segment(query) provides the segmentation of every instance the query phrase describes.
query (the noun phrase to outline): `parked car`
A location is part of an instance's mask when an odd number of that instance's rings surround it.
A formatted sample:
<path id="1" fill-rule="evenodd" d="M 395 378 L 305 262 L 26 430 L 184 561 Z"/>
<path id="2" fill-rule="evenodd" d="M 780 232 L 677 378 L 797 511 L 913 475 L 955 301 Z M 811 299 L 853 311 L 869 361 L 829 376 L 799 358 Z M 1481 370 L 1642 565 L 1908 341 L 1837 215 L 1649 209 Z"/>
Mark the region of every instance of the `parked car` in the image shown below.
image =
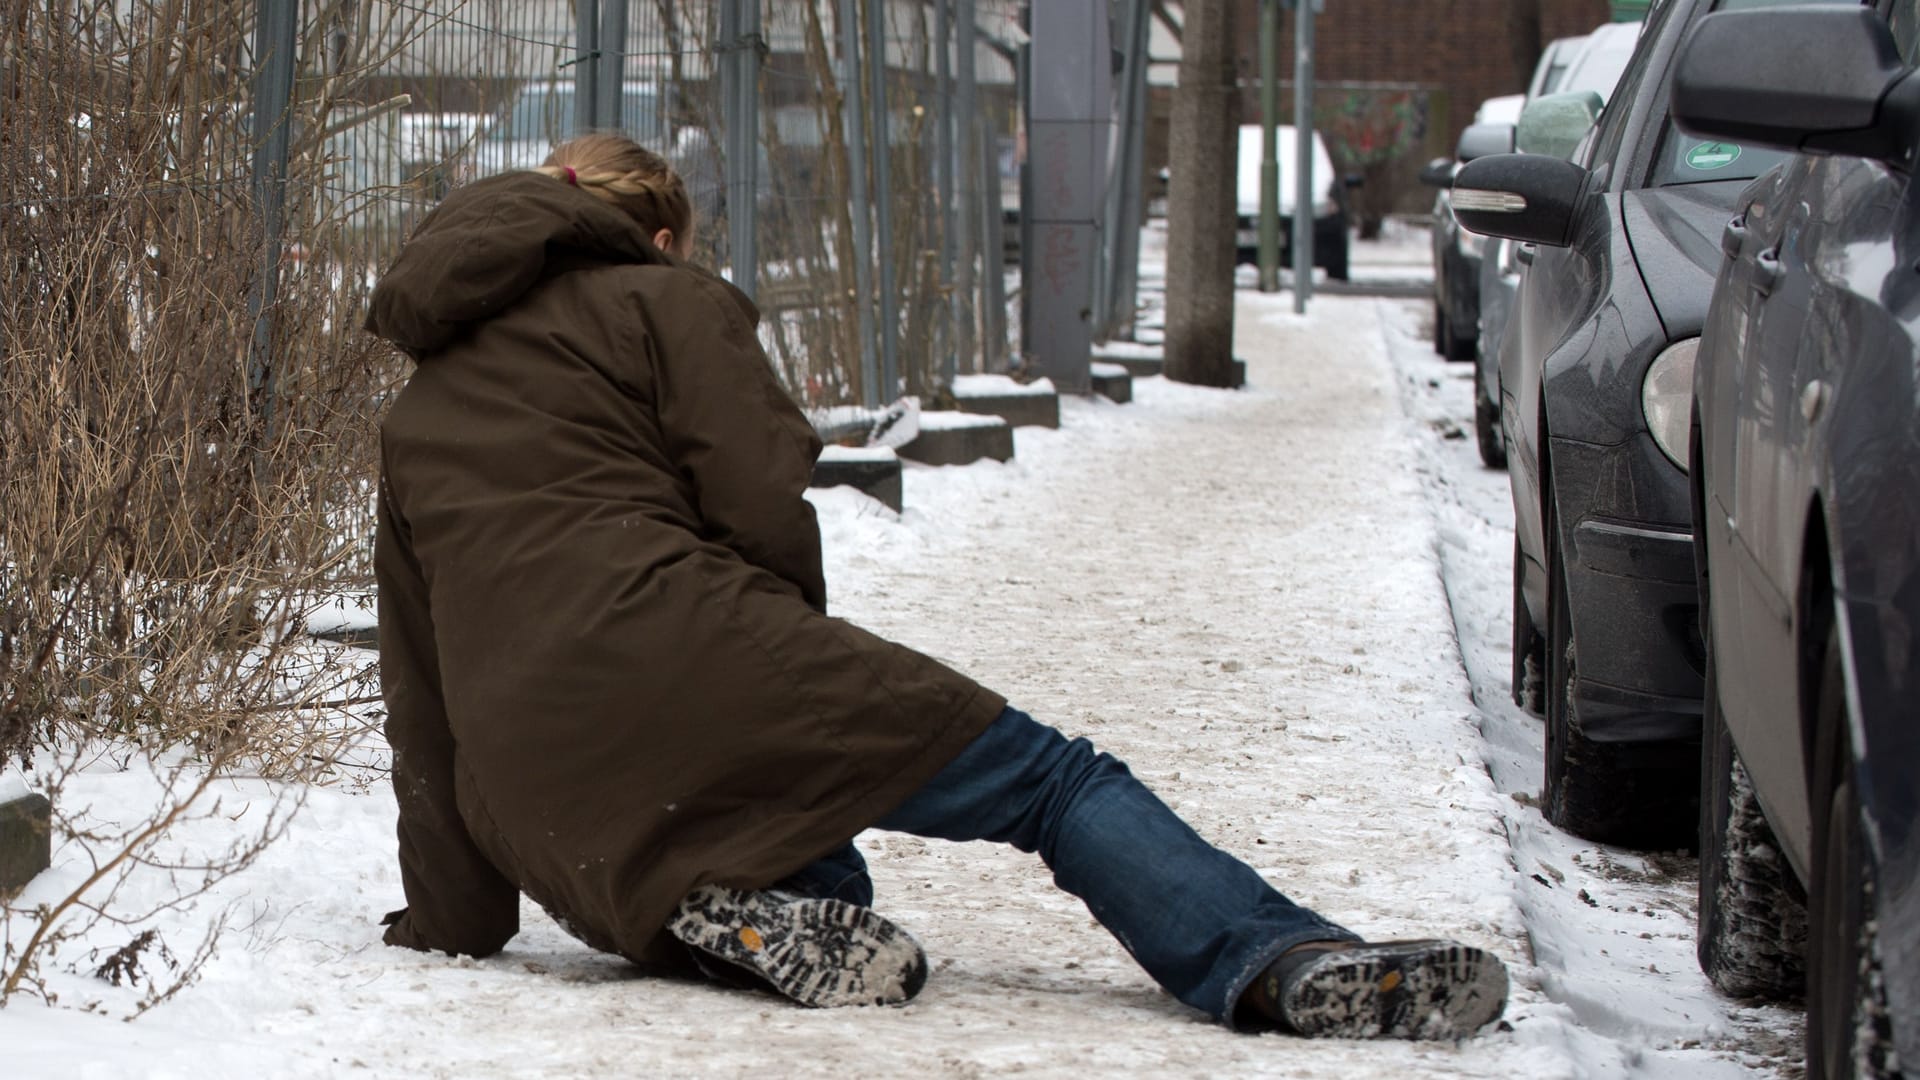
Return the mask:
<path id="1" fill-rule="evenodd" d="M 1589 35 L 1575 35 L 1550 41 L 1544 48 L 1529 81 L 1524 98 L 1529 99 L 1557 92 L 1573 62 L 1588 45 Z"/>
<path id="2" fill-rule="evenodd" d="M 578 134 L 575 84 L 571 79 L 557 80 L 532 80 L 522 85 L 505 107 L 491 117 L 467 150 L 464 172 L 472 178 L 539 166 L 554 145 Z M 659 83 L 648 81 L 628 81 L 622 85 L 619 129 L 644 144 L 665 151 L 670 131 L 668 103 Z"/>
<path id="3" fill-rule="evenodd" d="M 1477 444 L 1484 464 L 1493 469 L 1506 467 L 1506 448 L 1499 421 L 1499 350 L 1519 287 L 1521 264 L 1519 246 L 1510 240 L 1491 237 L 1483 249 L 1476 292 L 1478 303 L 1472 358 L 1475 363 Z M 1530 85 L 1529 102 L 1551 94 L 1590 91 L 1600 95 L 1603 109 L 1630 57 L 1640 30 L 1640 23 L 1607 23 L 1589 35 L 1552 42 L 1543 54 Z"/>
<path id="4" fill-rule="evenodd" d="M 1700 827 L 1699 959 L 1714 983 L 1739 996 L 1807 995 L 1807 1076 L 1813 1080 L 1914 1075 L 1920 1064 L 1920 554 L 1920 308 L 1914 301 L 1920 215 L 1911 169 L 1920 143 L 1920 80 L 1906 60 L 1920 51 L 1920 2 L 1724 13 L 1703 22 L 1680 59 L 1674 96 L 1677 156 L 1743 154 L 1742 144 L 1811 149 L 1749 187 L 1717 238 L 1725 256 L 1696 357 L 1690 454 L 1700 592 L 1708 654 Z"/>
<path id="5" fill-rule="evenodd" d="M 1349 279 L 1349 217 L 1345 192 L 1359 180 L 1338 176 L 1319 131 L 1311 132 L 1311 189 L 1319 195 L 1309 209 L 1313 217 L 1313 266 L 1324 269 L 1333 280 Z M 1237 263 L 1257 263 L 1259 247 L 1260 179 L 1263 144 L 1263 126 L 1255 124 L 1239 127 L 1237 171 Z M 1295 128 L 1287 124 L 1277 127 L 1276 152 L 1279 168 L 1277 189 L 1281 267 L 1291 266 L 1291 238 L 1296 188 L 1292 175 L 1296 160 Z"/>
<path id="6" fill-rule="evenodd" d="M 1525 99 L 1524 94 L 1490 98 L 1477 108 L 1474 123 L 1463 131 L 1452 159 L 1438 159 L 1422 172 L 1422 180 L 1438 187 L 1432 214 L 1431 238 L 1434 270 L 1434 350 L 1451 361 L 1472 359 L 1478 334 L 1480 266 L 1487 237 L 1460 228 L 1451 208 L 1451 177 L 1458 164 L 1489 154 L 1513 151 L 1513 131 Z"/>
<path id="7" fill-rule="evenodd" d="M 1517 701 L 1540 708 L 1547 718 L 1544 810 L 1554 824 L 1590 839 L 1637 845 L 1685 845 L 1692 836 L 1697 807 L 1703 654 L 1693 573 L 1691 508 L 1685 472 L 1691 365 L 1720 253 L 1713 241 L 1746 183 L 1781 157 L 1754 149 L 1720 158 L 1682 152 L 1667 111 L 1673 57 L 1684 34 L 1711 10 L 1766 0 L 1671 0 L 1653 10 L 1605 114 L 1591 127 L 1595 93 L 1549 95 L 1529 103 L 1520 120 L 1520 140 L 1554 146 L 1553 152 L 1488 156 L 1462 166 L 1454 182 L 1454 209 L 1465 227 L 1536 245 L 1501 352 L 1501 412 L 1515 512 L 1513 687 Z M 1583 127 L 1572 161 L 1562 155 Z"/>

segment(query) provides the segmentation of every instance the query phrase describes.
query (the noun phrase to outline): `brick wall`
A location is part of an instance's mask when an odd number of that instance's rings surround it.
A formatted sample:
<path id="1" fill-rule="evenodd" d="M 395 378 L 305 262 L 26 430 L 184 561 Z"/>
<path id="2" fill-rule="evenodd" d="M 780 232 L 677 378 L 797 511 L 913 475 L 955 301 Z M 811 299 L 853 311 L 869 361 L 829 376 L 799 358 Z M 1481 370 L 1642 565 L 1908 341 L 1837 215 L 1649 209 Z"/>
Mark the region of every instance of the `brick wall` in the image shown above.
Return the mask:
<path id="1" fill-rule="evenodd" d="M 1316 83 L 1374 83 L 1413 84 L 1428 88 L 1435 98 L 1444 95 L 1444 114 L 1432 116 L 1442 144 L 1450 147 L 1484 98 L 1523 91 L 1541 42 L 1588 31 L 1610 18 L 1609 0 L 1326 0 L 1326 11 L 1316 21 Z M 1247 93 L 1243 101 L 1247 117 L 1257 117 L 1259 0 L 1239 0 L 1240 71 Z M 1291 80 L 1294 11 L 1281 10 L 1280 78 Z M 1538 39 L 1533 43 L 1525 14 L 1537 15 Z"/>
<path id="2" fill-rule="evenodd" d="M 1427 119 L 1426 139 L 1397 162 L 1365 169 L 1368 185 L 1355 194 L 1359 208 L 1372 212 L 1417 212 L 1431 203 L 1431 190 L 1420 188 L 1412 177 L 1426 159 L 1450 153 L 1460 133 L 1485 98 L 1522 92 L 1544 42 L 1586 32 L 1610 19 L 1610 0 L 1326 0 L 1326 11 L 1316 19 L 1316 81 L 1320 106 L 1368 84 L 1424 103 Z M 1241 122 L 1251 124 L 1259 120 L 1259 0 L 1237 0 Z M 1166 162 L 1167 120 L 1171 111 L 1171 88 L 1157 88 L 1151 98 L 1145 163 L 1151 179 Z M 1282 122 L 1291 124 L 1294 11 L 1282 8 L 1278 53 Z"/>

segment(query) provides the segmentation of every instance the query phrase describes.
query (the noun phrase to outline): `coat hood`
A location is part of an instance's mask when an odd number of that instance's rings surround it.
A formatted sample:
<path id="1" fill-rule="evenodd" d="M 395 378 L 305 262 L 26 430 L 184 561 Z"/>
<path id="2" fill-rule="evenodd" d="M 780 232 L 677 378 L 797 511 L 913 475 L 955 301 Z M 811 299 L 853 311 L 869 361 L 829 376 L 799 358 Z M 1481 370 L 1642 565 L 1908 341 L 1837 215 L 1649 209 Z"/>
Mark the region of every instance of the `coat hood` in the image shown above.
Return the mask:
<path id="1" fill-rule="evenodd" d="M 584 192 L 535 172 L 514 172 L 485 179 L 455 190 L 423 221 L 373 291 L 366 328 L 417 358 L 447 345 L 470 324 L 483 321 L 508 308 L 545 278 L 580 265 L 619 263 L 680 265 L 653 245 L 642 226 L 626 214 Z"/>

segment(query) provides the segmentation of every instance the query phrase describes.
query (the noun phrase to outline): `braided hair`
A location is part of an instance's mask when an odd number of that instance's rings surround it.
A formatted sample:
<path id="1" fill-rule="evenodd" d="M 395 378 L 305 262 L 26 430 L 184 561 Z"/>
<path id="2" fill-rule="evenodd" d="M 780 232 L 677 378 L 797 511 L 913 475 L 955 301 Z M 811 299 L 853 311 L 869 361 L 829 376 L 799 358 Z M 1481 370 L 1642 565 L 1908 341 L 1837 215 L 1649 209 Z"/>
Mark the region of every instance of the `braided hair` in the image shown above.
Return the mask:
<path id="1" fill-rule="evenodd" d="M 691 240 L 693 208 L 683 180 L 662 157 L 617 133 L 592 133 L 560 143 L 534 171 L 572 185 L 620 209 L 635 219 L 651 238 L 663 229 L 672 234 L 670 245 L 683 249 Z"/>

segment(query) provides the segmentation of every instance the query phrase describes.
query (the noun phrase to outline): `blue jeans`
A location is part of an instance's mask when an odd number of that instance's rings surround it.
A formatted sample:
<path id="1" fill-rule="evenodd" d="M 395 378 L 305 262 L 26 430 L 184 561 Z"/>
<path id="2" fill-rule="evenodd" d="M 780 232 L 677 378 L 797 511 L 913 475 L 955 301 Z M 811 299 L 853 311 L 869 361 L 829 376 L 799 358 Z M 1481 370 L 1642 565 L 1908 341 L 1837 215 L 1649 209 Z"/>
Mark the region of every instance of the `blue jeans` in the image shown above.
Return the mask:
<path id="1" fill-rule="evenodd" d="M 954 841 L 990 840 L 1040 854 L 1062 889 L 1078 897 L 1155 980 L 1179 1000 L 1229 1024 L 1242 991 L 1280 954 L 1300 942 L 1356 938 L 1354 934 L 1288 899 L 1242 862 L 1208 844 L 1114 758 L 1010 708 L 918 792 L 877 824 L 877 828 Z M 870 906 L 873 892 L 863 859 L 851 843 L 781 883 L 781 887 Z"/>

